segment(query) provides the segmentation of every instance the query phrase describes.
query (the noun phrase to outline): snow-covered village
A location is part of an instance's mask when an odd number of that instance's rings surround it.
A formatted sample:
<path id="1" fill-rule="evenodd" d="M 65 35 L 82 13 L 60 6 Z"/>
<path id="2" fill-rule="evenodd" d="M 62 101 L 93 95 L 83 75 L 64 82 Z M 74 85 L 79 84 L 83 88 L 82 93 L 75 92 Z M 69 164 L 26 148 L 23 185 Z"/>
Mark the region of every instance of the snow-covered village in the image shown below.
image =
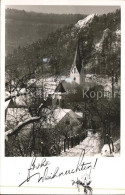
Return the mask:
<path id="1" fill-rule="evenodd" d="M 14 156 L 22 156 L 27 157 L 34 156 L 38 157 L 43 156 L 74 157 L 80 155 L 82 150 L 85 149 L 85 156 L 110 157 L 120 157 L 120 86 L 121 82 L 120 71 L 121 29 L 120 22 L 120 10 L 116 10 L 102 15 L 94 13 L 88 15 L 78 14 L 67 14 L 59 15 L 27 12 L 23 10 L 9 9 L 6 9 L 6 46 L 5 89 L 5 156 L 13 157 Z M 23 29 L 20 33 L 20 28 Z"/>

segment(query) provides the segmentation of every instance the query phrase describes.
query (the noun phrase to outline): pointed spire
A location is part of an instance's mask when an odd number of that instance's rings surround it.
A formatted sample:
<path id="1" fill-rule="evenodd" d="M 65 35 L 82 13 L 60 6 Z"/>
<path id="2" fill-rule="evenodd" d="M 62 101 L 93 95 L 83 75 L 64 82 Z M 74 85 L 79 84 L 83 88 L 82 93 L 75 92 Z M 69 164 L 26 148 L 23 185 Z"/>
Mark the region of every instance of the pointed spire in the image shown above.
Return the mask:
<path id="1" fill-rule="evenodd" d="M 72 72 L 72 69 L 76 66 L 77 69 L 79 73 L 81 72 L 82 64 L 82 60 L 83 52 L 82 48 L 82 44 L 78 39 L 78 44 L 76 49 L 74 58 L 71 70 Z"/>
<path id="2" fill-rule="evenodd" d="M 81 72 L 82 64 L 82 53 L 83 55 L 82 46 L 82 42 L 81 44 L 80 40 L 78 40 L 77 52 L 76 61 L 76 67 L 79 73 Z"/>

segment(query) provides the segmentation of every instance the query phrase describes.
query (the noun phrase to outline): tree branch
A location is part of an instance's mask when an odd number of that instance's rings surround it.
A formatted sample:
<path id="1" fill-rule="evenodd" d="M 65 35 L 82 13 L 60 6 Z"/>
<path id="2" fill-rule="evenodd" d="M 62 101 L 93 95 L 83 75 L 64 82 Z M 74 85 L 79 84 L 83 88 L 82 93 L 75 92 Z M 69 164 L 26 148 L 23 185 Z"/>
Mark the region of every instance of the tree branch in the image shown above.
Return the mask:
<path id="1" fill-rule="evenodd" d="M 9 96 L 5 98 L 5 102 L 14 98 L 17 97 L 26 95 L 26 93 L 22 93 L 14 95 L 9 95 Z"/>
<path id="2" fill-rule="evenodd" d="M 6 140 L 8 140 L 8 136 L 11 136 L 16 133 L 22 128 L 27 125 L 33 122 L 35 122 L 39 120 L 40 120 L 41 117 L 39 116 L 37 117 L 32 117 L 24 121 L 19 123 L 14 129 L 11 129 L 5 132 L 5 136 Z"/>

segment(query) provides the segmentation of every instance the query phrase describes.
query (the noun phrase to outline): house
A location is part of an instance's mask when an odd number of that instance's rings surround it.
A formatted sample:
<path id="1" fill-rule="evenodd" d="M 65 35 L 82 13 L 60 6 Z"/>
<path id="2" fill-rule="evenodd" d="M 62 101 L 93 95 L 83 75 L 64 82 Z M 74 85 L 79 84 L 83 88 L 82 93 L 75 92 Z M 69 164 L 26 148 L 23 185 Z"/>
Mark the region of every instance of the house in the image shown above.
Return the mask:
<path id="1" fill-rule="evenodd" d="M 29 114 L 28 106 L 27 106 L 25 101 L 26 99 L 26 97 L 20 96 L 18 97 L 17 97 L 7 101 L 8 102 L 5 102 L 6 118 L 6 123 L 10 123 L 8 124 L 13 126 L 18 124 L 18 123 L 23 121 L 29 118 L 30 116 L 31 118 L 30 112 Z"/>
<path id="2" fill-rule="evenodd" d="M 67 125 L 71 125 L 75 123 L 75 124 L 79 125 L 81 124 L 81 120 L 83 116 L 84 115 L 80 112 L 75 112 L 70 109 L 63 109 L 60 107 L 58 107 L 58 108 L 52 111 L 51 109 L 51 111 L 46 109 L 45 113 L 47 114 L 47 118 L 45 122 L 44 120 L 42 124 L 43 126 L 43 128 L 53 128 L 58 125 L 58 126 L 61 125 L 59 126 L 65 125 L 63 126 Z"/>
<path id="3" fill-rule="evenodd" d="M 82 117 L 82 113 L 78 113 L 74 112 L 70 109 L 66 109 L 58 108 L 57 110 L 56 108 L 54 115 L 56 120 L 55 123 L 57 124 L 68 123 L 68 125 L 70 125 L 75 122 L 78 124 L 80 124 L 80 120 Z"/>

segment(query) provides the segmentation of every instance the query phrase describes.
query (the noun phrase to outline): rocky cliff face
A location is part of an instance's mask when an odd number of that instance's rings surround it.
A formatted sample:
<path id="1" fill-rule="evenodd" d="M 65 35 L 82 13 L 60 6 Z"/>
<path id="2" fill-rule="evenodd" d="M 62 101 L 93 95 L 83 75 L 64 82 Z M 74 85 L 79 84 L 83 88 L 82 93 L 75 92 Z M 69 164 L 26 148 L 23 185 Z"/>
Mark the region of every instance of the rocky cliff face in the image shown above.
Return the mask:
<path id="1" fill-rule="evenodd" d="M 98 15 L 96 14 L 92 14 L 90 15 L 89 15 L 85 18 L 81 20 L 78 21 L 75 25 L 76 28 L 83 28 L 87 26 L 92 22 L 94 17 Z"/>

